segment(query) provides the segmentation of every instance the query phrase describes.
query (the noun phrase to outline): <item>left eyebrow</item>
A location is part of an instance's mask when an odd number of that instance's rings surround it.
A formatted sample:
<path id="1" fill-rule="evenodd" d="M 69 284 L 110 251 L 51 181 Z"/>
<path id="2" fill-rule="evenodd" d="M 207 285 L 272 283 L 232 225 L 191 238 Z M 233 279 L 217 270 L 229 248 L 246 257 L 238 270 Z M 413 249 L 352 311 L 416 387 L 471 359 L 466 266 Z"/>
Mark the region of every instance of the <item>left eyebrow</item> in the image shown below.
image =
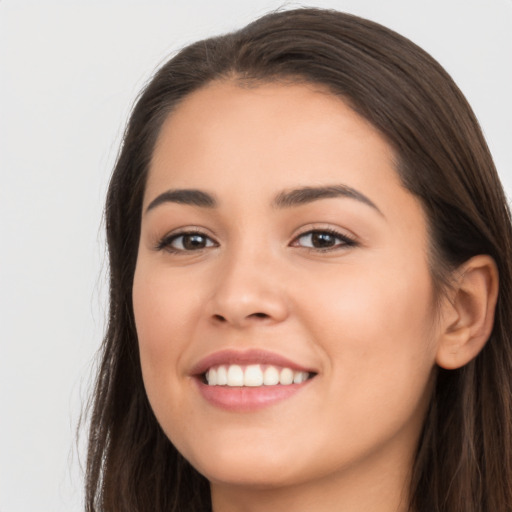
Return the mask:
<path id="1" fill-rule="evenodd" d="M 376 210 L 380 215 L 384 216 L 377 205 L 366 196 L 357 190 L 345 185 L 328 185 L 330 186 L 310 187 L 303 187 L 279 193 L 275 198 L 272 204 L 274 208 L 288 208 L 305 204 L 321 199 L 342 197 L 354 199 Z"/>

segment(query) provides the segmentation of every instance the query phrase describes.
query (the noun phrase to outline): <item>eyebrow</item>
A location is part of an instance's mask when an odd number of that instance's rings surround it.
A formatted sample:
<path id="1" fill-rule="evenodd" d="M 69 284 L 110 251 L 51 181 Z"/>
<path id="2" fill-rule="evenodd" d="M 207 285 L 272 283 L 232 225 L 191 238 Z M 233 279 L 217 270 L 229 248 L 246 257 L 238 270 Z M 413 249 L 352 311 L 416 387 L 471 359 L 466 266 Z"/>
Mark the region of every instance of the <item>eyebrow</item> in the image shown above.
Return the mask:
<path id="1" fill-rule="evenodd" d="M 214 208 L 218 205 L 216 199 L 211 195 L 203 191 L 195 189 L 177 189 L 173 190 L 169 190 L 156 197 L 148 206 L 146 210 L 146 213 L 160 205 L 169 202 L 189 205 L 207 208 Z"/>
<path id="2" fill-rule="evenodd" d="M 367 197 L 355 189 L 345 185 L 330 185 L 324 186 L 312 187 L 308 186 L 282 192 L 277 195 L 272 202 L 273 208 L 284 209 L 310 203 L 321 199 L 341 197 L 354 199 L 375 209 L 379 214 L 383 215 L 379 208 Z M 196 206 L 204 208 L 216 208 L 218 203 L 214 196 L 206 192 L 196 189 L 173 189 L 165 192 L 156 197 L 147 207 L 146 213 L 160 205 L 168 202 Z"/>
<path id="3" fill-rule="evenodd" d="M 357 190 L 345 185 L 329 185 L 331 186 L 307 187 L 303 187 L 296 189 L 279 193 L 273 201 L 273 206 L 277 208 L 287 208 L 309 203 L 321 199 L 341 197 L 354 199 L 373 208 L 379 213 L 383 215 L 378 206 L 366 196 Z"/>

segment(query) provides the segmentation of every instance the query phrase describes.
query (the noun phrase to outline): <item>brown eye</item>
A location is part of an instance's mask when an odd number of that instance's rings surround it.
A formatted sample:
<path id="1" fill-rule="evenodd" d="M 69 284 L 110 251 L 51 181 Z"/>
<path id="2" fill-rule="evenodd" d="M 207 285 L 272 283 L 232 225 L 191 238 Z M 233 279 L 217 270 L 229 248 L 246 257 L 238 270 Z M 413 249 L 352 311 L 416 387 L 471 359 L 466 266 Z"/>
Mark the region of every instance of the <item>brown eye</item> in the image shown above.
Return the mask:
<path id="1" fill-rule="evenodd" d="M 298 237 L 296 245 L 312 249 L 317 249 L 321 250 L 341 248 L 342 247 L 355 245 L 355 241 L 344 235 L 330 231 L 312 230 Z"/>
<path id="2" fill-rule="evenodd" d="M 165 249 L 171 252 L 185 252 L 201 250 L 207 248 L 216 246 L 215 242 L 210 238 L 204 234 L 191 232 L 192 233 L 183 233 L 167 237 L 160 242 L 158 246 L 159 249 Z"/>
<path id="3" fill-rule="evenodd" d="M 310 234 L 311 240 L 312 247 L 319 248 L 333 247 L 336 243 L 336 237 L 329 233 L 318 232 Z"/>
<path id="4" fill-rule="evenodd" d="M 202 249 L 207 246 L 208 240 L 205 236 L 197 234 L 190 234 L 188 235 L 183 235 L 177 238 L 174 242 L 180 239 L 180 244 L 184 250 L 193 250 Z"/>

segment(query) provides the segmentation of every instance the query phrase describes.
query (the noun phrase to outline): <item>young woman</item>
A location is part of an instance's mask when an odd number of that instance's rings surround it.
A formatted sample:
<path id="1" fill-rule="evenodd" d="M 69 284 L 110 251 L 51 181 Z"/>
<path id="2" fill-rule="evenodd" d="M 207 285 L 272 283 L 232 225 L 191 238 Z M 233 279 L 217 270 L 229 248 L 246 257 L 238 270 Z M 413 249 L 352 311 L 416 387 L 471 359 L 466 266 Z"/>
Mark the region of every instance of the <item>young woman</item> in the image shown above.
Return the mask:
<path id="1" fill-rule="evenodd" d="M 94 400 L 88 459 L 87 510 L 110 511 L 338 511 L 490 512 L 512 510 L 512 470 L 511 225 L 506 200 L 478 123 L 461 93 L 439 64 L 408 40 L 375 23 L 335 11 L 300 9 L 267 15 L 238 32 L 192 44 L 163 66 L 143 92 L 132 114 L 109 189 L 106 210 L 111 277 L 110 320 Z"/>

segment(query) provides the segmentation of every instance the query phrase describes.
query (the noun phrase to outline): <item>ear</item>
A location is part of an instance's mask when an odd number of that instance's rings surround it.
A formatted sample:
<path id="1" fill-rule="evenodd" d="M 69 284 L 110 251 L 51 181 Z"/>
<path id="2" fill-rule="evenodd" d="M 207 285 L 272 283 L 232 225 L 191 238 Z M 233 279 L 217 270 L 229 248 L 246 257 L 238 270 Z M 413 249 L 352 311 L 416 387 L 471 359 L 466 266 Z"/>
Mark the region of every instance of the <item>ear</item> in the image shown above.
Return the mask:
<path id="1" fill-rule="evenodd" d="M 479 255 L 472 258 L 459 267 L 454 273 L 455 277 L 453 287 L 449 293 L 450 298 L 443 303 L 442 328 L 436 354 L 436 361 L 439 366 L 446 369 L 454 369 L 462 367 L 476 357 L 487 341 L 492 331 L 499 284 L 499 279 L 497 267 L 493 258 L 487 255 Z"/>

